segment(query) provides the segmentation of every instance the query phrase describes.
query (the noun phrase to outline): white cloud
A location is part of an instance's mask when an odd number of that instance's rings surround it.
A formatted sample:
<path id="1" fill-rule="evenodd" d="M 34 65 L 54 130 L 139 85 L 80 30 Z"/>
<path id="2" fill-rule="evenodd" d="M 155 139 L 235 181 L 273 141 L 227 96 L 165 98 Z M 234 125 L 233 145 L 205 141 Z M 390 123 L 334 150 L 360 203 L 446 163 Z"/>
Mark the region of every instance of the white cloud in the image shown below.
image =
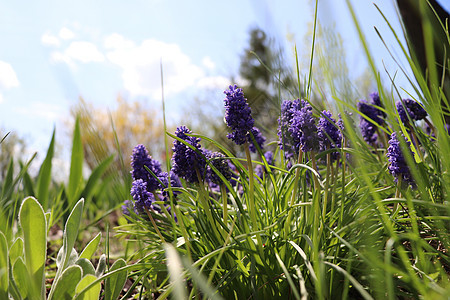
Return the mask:
<path id="1" fill-rule="evenodd" d="M 16 74 L 14 70 L 10 64 L 3 61 L 0 61 L 0 89 L 8 89 L 12 88 L 17 87 L 19 86 L 19 82 Z"/>
<path id="2" fill-rule="evenodd" d="M 224 90 L 231 84 L 230 79 L 222 76 L 211 76 L 209 77 L 204 77 L 198 80 L 197 85 L 199 88 L 203 88 L 222 89 Z"/>
<path id="3" fill-rule="evenodd" d="M 75 66 L 75 62 L 87 63 L 92 62 L 100 62 L 104 61 L 104 56 L 97 48 L 94 44 L 89 42 L 83 41 L 75 41 L 70 44 L 68 48 L 63 51 L 65 52 L 60 52 L 56 51 L 51 54 L 52 61 L 61 61 L 66 63 L 73 67 Z"/>
<path id="4" fill-rule="evenodd" d="M 58 39 L 59 38 L 48 33 L 45 33 L 41 38 L 42 45 L 43 44 L 48 46 L 52 46 L 59 47 L 60 45 L 60 40 Z"/>
<path id="5" fill-rule="evenodd" d="M 112 63 L 119 65 L 123 70 L 122 76 L 125 88 L 133 95 L 150 95 L 154 97 L 160 97 L 161 91 L 161 62 L 162 62 L 164 78 L 164 91 L 166 95 L 173 93 L 179 92 L 190 86 L 194 86 L 199 79 L 205 76 L 203 70 L 191 62 L 190 58 L 182 52 L 178 45 L 174 44 L 170 44 L 151 39 L 146 39 L 139 46 L 123 48 L 117 48 L 105 54 Z M 117 35 L 115 39 L 119 40 Z"/>
<path id="6" fill-rule="evenodd" d="M 209 56 L 205 57 L 204 57 L 202 61 L 203 66 L 204 66 L 209 69 L 212 70 L 215 68 L 215 64 Z"/>
<path id="7" fill-rule="evenodd" d="M 105 38 L 104 41 L 104 47 L 107 49 L 122 49 L 135 47 L 135 43 L 131 41 L 126 39 L 122 36 L 116 33 L 113 33 Z"/>
<path id="8" fill-rule="evenodd" d="M 60 29 L 59 33 L 59 37 L 62 39 L 66 40 L 73 39 L 75 35 L 71 30 L 66 27 L 64 27 Z"/>

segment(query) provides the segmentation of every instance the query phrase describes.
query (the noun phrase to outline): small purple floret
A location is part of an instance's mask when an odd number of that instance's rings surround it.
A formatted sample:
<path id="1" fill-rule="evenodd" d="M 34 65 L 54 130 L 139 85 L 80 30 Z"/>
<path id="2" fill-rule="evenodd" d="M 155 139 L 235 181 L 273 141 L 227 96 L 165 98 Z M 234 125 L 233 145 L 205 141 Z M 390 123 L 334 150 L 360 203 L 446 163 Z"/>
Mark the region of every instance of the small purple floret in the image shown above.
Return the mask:
<path id="1" fill-rule="evenodd" d="M 327 111 L 323 111 L 323 116 L 319 120 L 317 128 L 318 128 L 319 144 L 320 151 L 324 151 L 328 149 L 340 148 L 341 144 L 342 136 L 338 125 L 336 121 L 332 116 L 331 112 Z M 333 151 L 332 159 L 334 160 L 338 158 L 338 153 Z"/>

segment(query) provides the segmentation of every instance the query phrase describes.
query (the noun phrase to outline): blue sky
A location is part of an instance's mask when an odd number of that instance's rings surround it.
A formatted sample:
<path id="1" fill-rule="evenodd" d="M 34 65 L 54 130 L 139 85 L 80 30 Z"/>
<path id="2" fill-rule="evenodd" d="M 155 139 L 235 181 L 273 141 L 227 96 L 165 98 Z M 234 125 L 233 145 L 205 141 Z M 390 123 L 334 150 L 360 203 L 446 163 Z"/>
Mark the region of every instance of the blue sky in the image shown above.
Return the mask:
<path id="1" fill-rule="evenodd" d="M 222 92 L 229 83 L 229 78 L 238 73 L 239 57 L 248 43 L 248 32 L 251 27 L 258 26 L 285 43 L 286 56 L 292 59 L 292 42 L 287 42 L 286 35 L 292 34 L 301 54 L 311 50 L 300 47 L 307 31 L 307 24 L 312 21 L 312 1 L 304 0 L 292 1 L 258 0 L 248 1 L 165 0 L 51 1 L 12 1 L 0 0 L 0 37 L 2 41 L 0 49 L 0 127 L 8 131 L 14 131 L 26 138 L 32 150 L 45 151 L 55 125 L 60 137 L 66 135 L 68 129 L 64 127 L 70 107 L 81 96 L 98 106 L 113 107 L 118 93 L 129 99 L 140 99 L 159 109 L 161 96 L 160 81 L 160 62 L 163 62 L 166 101 L 171 113 L 170 118 L 182 122 L 182 111 L 176 108 L 206 88 L 216 90 L 217 102 L 223 99 Z M 342 36 L 350 58 L 348 62 L 349 66 L 363 69 L 365 60 L 344 0 L 320 0 L 320 22 L 328 26 L 335 26 Z M 392 72 L 397 69 L 374 32 L 373 26 L 377 26 L 382 33 L 389 31 L 371 2 L 376 3 L 398 27 L 393 1 L 389 0 L 359 1 L 352 0 L 353 4 L 369 40 L 372 52 L 377 54 L 377 64 L 381 69 L 384 62 Z"/>

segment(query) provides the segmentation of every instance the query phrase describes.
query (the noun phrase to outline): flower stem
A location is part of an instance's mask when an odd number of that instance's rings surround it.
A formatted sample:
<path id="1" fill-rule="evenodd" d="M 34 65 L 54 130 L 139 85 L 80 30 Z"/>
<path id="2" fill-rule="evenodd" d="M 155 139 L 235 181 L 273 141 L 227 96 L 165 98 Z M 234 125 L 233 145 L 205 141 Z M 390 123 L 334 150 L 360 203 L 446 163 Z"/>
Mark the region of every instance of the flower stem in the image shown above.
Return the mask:
<path id="1" fill-rule="evenodd" d="M 301 169 L 297 167 L 295 176 L 294 181 L 294 188 L 289 206 L 291 209 L 295 203 L 296 195 L 297 197 L 298 187 L 298 183 L 300 175 Z M 291 210 L 290 208 L 288 216 L 286 220 L 285 229 L 285 236 L 287 239 L 289 232 L 289 230 L 291 226 L 291 220 L 293 212 L 292 208 Z M 297 163 L 301 163 L 303 158 L 303 152 L 300 148 Z M 301 209 L 304 210 L 303 206 Z"/>
<path id="2" fill-rule="evenodd" d="M 223 222 L 228 229 L 227 221 L 228 217 L 228 201 L 227 197 L 226 186 L 222 183 L 220 186 L 221 190 L 223 205 Z"/>
<path id="3" fill-rule="evenodd" d="M 258 231 L 258 227 L 256 215 L 256 211 L 254 199 L 254 179 L 252 163 L 248 142 L 247 141 L 244 145 L 247 160 L 249 179 L 249 183 L 248 204 L 248 208 L 250 212 L 250 216 L 252 224 L 252 230 L 254 231 Z M 262 242 L 261 237 L 259 233 L 256 233 L 256 237 L 258 244 L 258 249 L 260 250 L 261 258 L 263 253 L 262 248 Z"/>

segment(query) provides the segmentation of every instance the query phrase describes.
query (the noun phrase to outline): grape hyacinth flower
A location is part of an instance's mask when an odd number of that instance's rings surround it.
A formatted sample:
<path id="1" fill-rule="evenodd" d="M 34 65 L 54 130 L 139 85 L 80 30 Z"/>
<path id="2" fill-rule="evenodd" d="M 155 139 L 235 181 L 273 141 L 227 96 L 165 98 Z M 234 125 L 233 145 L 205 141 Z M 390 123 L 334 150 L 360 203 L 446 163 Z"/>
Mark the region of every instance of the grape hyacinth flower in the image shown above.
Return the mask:
<path id="1" fill-rule="evenodd" d="M 132 170 L 131 172 L 133 180 L 141 179 L 147 183 L 147 189 L 152 192 L 166 187 L 161 185 L 160 181 L 163 181 L 166 176 L 167 178 L 167 173 L 161 170 L 161 164 L 150 156 L 148 151 L 144 145 L 140 144 L 133 149 L 131 158 L 131 162 Z M 148 168 L 154 174 L 152 174 L 145 168 Z"/>
<path id="2" fill-rule="evenodd" d="M 235 85 L 234 86 L 230 85 L 228 90 L 224 91 L 226 95 L 224 102 L 226 112 L 225 113 L 225 119 L 227 126 L 231 128 L 232 132 L 227 135 L 228 138 L 233 140 L 237 145 L 241 145 L 248 141 L 248 134 L 252 129 L 254 125 L 254 120 L 251 114 L 251 109 L 248 104 L 247 100 L 244 96 L 243 90 Z"/>
<path id="3" fill-rule="evenodd" d="M 342 136 L 336 121 L 332 116 L 331 112 L 325 110 L 321 113 L 325 116 L 319 119 L 318 125 L 319 147 L 320 151 L 324 151 L 328 149 L 340 148 L 341 144 Z M 339 152 L 333 152 L 331 156 L 332 160 L 336 160 L 339 156 Z"/>
<path id="4" fill-rule="evenodd" d="M 121 206 L 122 212 L 124 215 L 129 216 L 130 216 L 130 212 L 133 208 L 133 202 L 129 200 L 125 200 L 123 205 Z"/>
<path id="5" fill-rule="evenodd" d="M 267 170 L 266 167 L 263 165 L 258 164 L 255 168 L 255 173 L 258 177 L 263 178 L 263 174 L 268 171 Z M 268 165 L 271 166 L 275 165 L 274 164 L 274 160 L 273 153 L 272 151 L 267 151 L 264 155 L 265 160 L 266 160 Z"/>
<path id="6" fill-rule="evenodd" d="M 144 214 L 146 210 L 144 209 L 154 209 L 154 200 L 155 202 L 154 195 L 150 192 L 148 191 L 147 186 L 147 182 L 146 182 L 141 179 L 138 179 L 133 181 L 131 190 L 131 194 L 135 202 L 135 211 L 140 214 Z"/>
<path id="7" fill-rule="evenodd" d="M 289 131 L 294 141 L 299 141 L 295 146 L 296 149 L 301 149 L 303 152 L 316 151 L 319 149 L 318 136 L 317 127 L 316 127 L 312 112 L 312 108 L 308 103 L 299 110 L 294 112 L 291 125 Z"/>
<path id="8" fill-rule="evenodd" d="M 229 181 L 231 179 L 232 175 L 228 161 L 222 153 L 218 152 L 214 152 L 207 150 L 209 151 L 205 151 L 206 155 L 210 162 L 224 178 Z M 222 180 L 216 172 L 209 166 L 207 168 L 207 179 L 211 182 L 217 185 L 223 184 Z"/>
<path id="9" fill-rule="evenodd" d="M 357 105 L 358 112 L 359 111 L 377 124 L 382 126 L 385 122 L 384 119 L 386 115 L 384 112 L 374 106 L 375 105 L 381 107 L 381 102 L 379 97 L 377 93 L 371 94 L 372 99 L 371 103 L 366 102 L 365 100 L 361 100 Z M 376 133 L 377 126 L 362 116 L 360 116 L 360 127 L 362 135 L 365 141 L 370 144 L 374 144 L 376 142 L 378 137 Z"/>
<path id="10" fill-rule="evenodd" d="M 298 111 L 308 103 L 303 100 L 298 99 L 294 100 L 284 100 L 281 105 L 281 114 L 278 120 L 278 132 L 279 142 L 278 142 L 280 149 L 284 150 L 287 158 L 291 157 L 295 154 L 298 154 L 298 148 L 295 147 L 300 143 L 298 139 L 292 135 L 289 129 L 292 123 L 293 117 L 295 112 Z"/>
<path id="11" fill-rule="evenodd" d="M 421 105 L 417 102 L 411 99 L 404 99 L 396 102 L 396 107 L 399 114 L 401 120 L 404 124 L 408 124 L 409 122 L 408 116 L 412 121 L 416 121 L 421 120 L 427 117 L 427 113 Z"/>
<path id="12" fill-rule="evenodd" d="M 256 142 L 261 150 L 263 150 L 263 145 L 266 140 L 266 139 L 262 134 L 258 127 L 253 127 L 251 130 L 251 132 Z M 249 135 L 248 134 L 249 150 L 254 153 L 258 152 L 257 151 L 257 148 L 254 143 L 252 137 Z"/>
<path id="13" fill-rule="evenodd" d="M 389 164 L 388 168 L 390 172 L 394 177 L 396 183 L 400 177 L 404 182 L 409 184 L 414 187 L 415 186 L 414 181 L 411 174 L 404 156 L 401 147 L 400 142 L 397 137 L 397 133 L 393 132 L 389 141 L 389 146 L 386 154 L 388 158 Z M 409 141 L 406 141 L 408 148 L 410 145 Z"/>
<path id="14" fill-rule="evenodd" d="M 173 173 L 191 183 L 197 183 L 199 180 L 197 173 L 198 171 L 200 175 L 203 175 L 205 170 L 206 162 L 204 158 L 202 157 L 201 152 L 200 138 L 185 135 L 192 133 L 186 126 L 181 126 L 176 129 L 175 135 L 189 144 L 194 147 L 198 151 L 196 151 L 183 143 L 177 140 L 173 141 L 173 154 L 172 158 L 173 164 L 172 169 Z"/>

